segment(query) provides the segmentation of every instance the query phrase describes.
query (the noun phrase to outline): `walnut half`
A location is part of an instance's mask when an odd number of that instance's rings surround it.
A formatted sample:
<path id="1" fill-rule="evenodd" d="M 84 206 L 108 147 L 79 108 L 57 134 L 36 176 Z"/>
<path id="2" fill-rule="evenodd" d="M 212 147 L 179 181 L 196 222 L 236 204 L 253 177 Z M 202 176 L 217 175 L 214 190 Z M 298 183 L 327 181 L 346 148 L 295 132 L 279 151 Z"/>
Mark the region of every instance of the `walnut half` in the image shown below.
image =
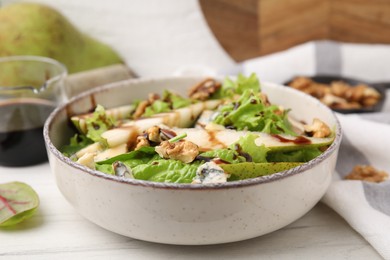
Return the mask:
<path id="1" fill-rule="evenodd" d="M 377 183 L 382 182 L 388 179 L 388 175 L 385 171 L 381 171 L 376 169 L 372 166 L 368 165 L 356 165 L 353 169 L 345 178 L 345 179 L 352 180 L 359 180 L 371 182 L 375 182 Z"/>
<path id="2" fill-rule="evenodd" d="M 195 144 L 189 141 L 183 140 L 182 140 L 175 142 L 163 141 L 160 145 L 155 147 L 155 150 L 162 158 L 179 160 L 185 163 L 189 163 L 192 162 L 199 153 L 199 147 Z"/>
<path id="3" fill-rule="evenodd" d="M 314 118 L 312 124 L 310 125 L 304 125 L 304 129 L 307 134 L 313 137 L 320 138 L 328 137 L 331 133 L 331 131 L 329 127 L 322 121 L 317 118 Z"/>
<path id="4" fill-rule="evenodd" d="M 192 87 L 189 91 L 189 97 L 192 99 L 199 100 L 203 101 L 206 100 L 219 89 L 221 88 L 221 83 L 217 82 L 216 80 L 211 78 L 207 78 L 198 84 Z"/>

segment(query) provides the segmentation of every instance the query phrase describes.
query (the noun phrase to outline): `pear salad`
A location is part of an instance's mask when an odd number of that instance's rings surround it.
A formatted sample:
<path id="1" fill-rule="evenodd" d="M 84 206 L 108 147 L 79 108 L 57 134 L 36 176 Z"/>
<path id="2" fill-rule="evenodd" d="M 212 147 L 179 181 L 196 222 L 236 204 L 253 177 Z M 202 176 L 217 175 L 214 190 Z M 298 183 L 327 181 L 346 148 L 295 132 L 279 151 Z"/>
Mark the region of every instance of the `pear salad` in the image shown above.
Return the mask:
<path id="1" fill-rule="evenodd" d="M 72 116 L 71 120 L 78 132 L 70 139 L 70 143 L 62 148 L 62 152 L 72 160 L 89 168 L 120 177 L 157 182 L 198 184 L 221 183 L 236 181 L 268 175 L 294 168 L 320 155 L 330 146 L 334 139 L 334 132 L 323 122 L 316 118 L 306 124 L 289 117 L 289 109 L 271 103 L 266 94 L 261 91 L 260 83 L 256 75 L 252 74 L 248 77 L 239 74 L 236 79 L 226 78 L 222 84 L 213 78 L 207 78 L 189 89 L 187 98 L 165 89 L 162 94 L 150 93 L 147 99 L 133 102 L 129 105 L 106 109 L 98 104 L 94 112 Z"/>

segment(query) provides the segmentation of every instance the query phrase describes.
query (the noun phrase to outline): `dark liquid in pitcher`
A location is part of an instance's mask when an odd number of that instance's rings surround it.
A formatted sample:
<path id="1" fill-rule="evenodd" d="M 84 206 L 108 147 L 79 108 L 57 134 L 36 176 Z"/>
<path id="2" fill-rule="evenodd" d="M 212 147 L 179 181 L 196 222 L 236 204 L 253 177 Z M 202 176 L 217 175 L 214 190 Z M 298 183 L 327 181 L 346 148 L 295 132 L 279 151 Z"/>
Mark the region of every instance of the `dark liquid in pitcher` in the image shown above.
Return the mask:
<path id="1" fill-rule="evenodd" d="M 25 166 L 32 165 L 47 161 L 47 156 L 43 136 L 43 125 L 47 117 L 53 109 L 53 106 L 31 103 L 9 103 L 5 105 L 0 105 L 0 134 L 0 165 L 9 166 Z"/>
<path id="2" fill-rule="evenodd" d="M 4 133 L 0 133 L 0 164 L 7 166 L 22 166 L 31 165 L 46 161 L 47 159 L 46 151 L 43 138 L 43 127 L 34 128 L 34 129 L 15 131 Z"/>

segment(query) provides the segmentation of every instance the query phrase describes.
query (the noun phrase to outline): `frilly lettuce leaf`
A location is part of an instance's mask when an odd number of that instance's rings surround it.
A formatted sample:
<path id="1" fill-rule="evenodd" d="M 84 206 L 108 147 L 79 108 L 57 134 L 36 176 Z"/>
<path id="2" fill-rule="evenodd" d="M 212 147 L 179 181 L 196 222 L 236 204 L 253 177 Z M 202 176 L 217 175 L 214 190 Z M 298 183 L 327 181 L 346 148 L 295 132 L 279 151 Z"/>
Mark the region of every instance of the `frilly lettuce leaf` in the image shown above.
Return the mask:
<path id="1" fill-rule="evenodd" d="M 260 83 L 255 73 L 253 73 L 248 77 L 243 76 L 245 75 L 239 74 L 238 76 L 236 82 L 235 80 L 236 88 L 236 93 L 239 94 L 243 94 L 245 91 L 250 90 L 255 93 L 260 92 Z"/>
<path id="2" fill-rule="evenodd" d="M 143 115 L 145 117 L 149 117 L 155 114 L 172 111 L 171 110 L 169 103 L 159 100 L 155 100 L 150 106 L 146 107 L 145 111 Z"/>
<path id="3" fill-rule="evenodd" d="M 220 125 L 232 127 L 238 130 L 258 131 L 273 134 L 283 134 L 296 135 L 287 119 L 288 110 L 281 112 L 278 106 L 265 104 L 259 95 L 261 90 L 260 84 L 256 74 L 252 73 L 248 78 L 240 74 L 235 81 L 229 78 L 226 78 L 221 89 L 216 94 L 214 98 L 232 98 L 239 95 L 238 99 L 227 104 L 220 106 L 218 110 L 218 115 L 214 118 L 213 122 Z"/>
<path id="4" fill-rule="evenodd" d="M 185 107 L 191 104 L 193 101 L 187 98 L 185 98 L 173 92 L 166 90 L 164 90 L 163 94 L 161 99 L 158 99 L 154 101 L 150 105 L 146 107 L 143 117 L 149 117 L 159 113 L 162 113 L 171 111 L 174 109 Z M 138 101 L 137 105 L 140 103 Z"/>
<path id="5" fill-rule="evenodd" d="M 238 130 L 242 130 L 257 131 L 272 134 L 285 134 L 296 135 L 289 123 L 287 119 L 287 111 L 280 113 L 276 113 L 279 109 L 276 105 L 267 106 L 257 94 L 250 89 L 244 91 L 240 97 L 236 102 L 232 102 L 222 106 L 218 110 L 218 115 L 214 118 L 214 123 L 226 126 L 233 127 Z"/>
<path id="6" fill-rule="evenodd" d="M 236 143 L 231 145 L 232 148 L 236 148 L 238 144 L 239 145 L 241 150 L 246 153 L 250 155 L 252 162 L 259 163 L 267 162 L 267 161 L 266 157 L 269 150 L 269 149 L 264 146 L 264 143 L 260 146 L 256 145 L 255 141 L 258 137 L 257 135 L 250 133 L 248 133 L 248 134 L 240 138 Z"/>
<path id="7" fill-rule="evenodd" d="M 284 151 L 268 153 L 267 158 L 268 162 L 307 162 L 317 157 L 318 156 L 322 153 L 320 149 L 318 148 L 304 148 L 295 151 L 283 152 Z"/>
<path id="8" fill-rule="evenodd" d="M 86 137 L 94 141 L 95 142 L 104 142 L 105 140 L 101 136 L 102 133 L 114 127 L 115 125 L 115 119 L 112 117 L 107 115 L 103 106 L 99 105 L 97 105 L 96 109 L 91 117 L 86 118 L 86 122 L 87 132 Z"/>
<path id="9" fill-rule="evenodd" d="M 267 162 L 266 157 L 269 149 L 262 145 L 260 146 L 256 145 L 255 141 L 258 137 L 256 134 L 249 133 L 241 138 L 236 142 L 231 145 L 227 148 L 223 149 L 218 149 L 210 151 L 205 152 L 200 154 L 200 157 L 214 158 L 218 158 L 224 161 L 235 164 L 235 163 L 250 162 L 258 163 Z"/>
<path id="10" fill-rule="evenodd" d="M 232 80 L 231 78 L 227 77 L 225 78 L 221 88 L 211 97 L 214 99 L 227 98 L 231 98 L 235 95 L 239 95 L 243 94 L 246 90 L 251 90 L 256 93 L 260 91 L 261 87 L 260 88 L 260 83 L 255 73 L 252 73 L 249 77 L 243 76 L 245 75 L 239 74 L 236 79 L 237 80 Z"/>
<path id="11" fill-rule="evenodd" d="M 69 145 L 64 145 L 66 146 L 61 147 L 61 151 L 65 156 L 70 157 L 77 152 L 87 146 L 93 143 L 93 141 L 84 135 L 75 134 L 71 139 L 70 137 L 70 141 Z"/>
<path id="12" fill-rule="evenodd" d="M 188 106 L 193 102 L 191 99 L 185 98 L 177 94 L 167 90 L 165 90 L 162 98 L 164 101 L 169 103 L 171 108 L 174 109 L 176 109 Z"/>

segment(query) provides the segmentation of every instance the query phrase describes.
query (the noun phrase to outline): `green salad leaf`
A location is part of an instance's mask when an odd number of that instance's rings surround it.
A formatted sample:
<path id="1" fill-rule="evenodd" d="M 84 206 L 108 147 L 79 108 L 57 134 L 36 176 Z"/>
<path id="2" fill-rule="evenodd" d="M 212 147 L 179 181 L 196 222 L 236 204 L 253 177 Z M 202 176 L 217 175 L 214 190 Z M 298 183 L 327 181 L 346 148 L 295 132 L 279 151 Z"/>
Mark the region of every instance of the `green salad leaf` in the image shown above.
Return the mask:
<path id="1" fill-rule="evenodd" d="M 287 119 L 288 110 L 281 112 L 276 105 L 267 105 L 263 103 L 262 99 L 251 90 L 245 90 L 238 100 L 235 102 L 229 103 L 222 106 L 218 109 L 218 114 L 213 121 L 214 123 L 226 126 L 234 127 L 235 129 L 240 130 L 258 131 L 273 134 L 283 134 L 296 135 Z"/>
<path id="2" fill-rule="evenodd" d="M 260 146 L 256 145 L 255 141 L 259 136 L 255 134 L 249 133 L 247 135 L 243 136 L 236 142 L 231 145 L 227 148 L 213 150 L 201 153 L 199 157 L 213 158 L 217 158 L 221 159 L 226 162 L 231 163 L 252 162 L 256 163 L 267 162 L 266 157 L 269 149 L 262 145 Z"/>
<path id="3" fill-rule="evenodd" d="M 260 92 L 261 88 L 260 87 L 260 83 L 255 73 L 253 73 L 248 77 L 243 76 L 245 75 L 239 74 L 237 77 L 236 81 L 234 82 L 236 89 L 236 93 L 239 94 L 243 94 L 245 91 L 250 90 L 255 93 Z"/>
<path id="4" fill-rule="evenodd" d="M 161 100 L 155 100 L 150 106 L 146 107 L 143 117 L 149 117 L 155 114 L 167 112 L 171 111 L 170 104 Z"/>
<path id="5" fill-rule="evenodd" d="M 173 92 L 166 90 L 163 92 L 163 96 L 162 98 L 164 101 L 169 103 L 171 108 L 174 109 L 182 108 L 188 106 L 194 102 L 191 99 L 187 98 L 185 98 Z"/>
<path id="6" fill-rule="evenodd" d="M 114 162 L 119 161 L 121 162 L 131 169 L 136 166 L 139 165 L 148 163 L 157 159 L 161 159 L 155 151 L 154 147 L 143 147 L 138 150 L 116 156 L 103 161 L 96 162 L 95 168 L 98 170 L 108 174 L 115 175 L 112 165 Z"/>
<path id="7" fill-rule="evenodd" d="M 104 138 L 101 137 L 101 134 L 106 131 L 114 127 L 115 125 L 115 119 L 112 117 L 107 115 L 103 106 L 99 105 L 98 104 L 92 116 L 85 119 L 86 123 L 87 131 L 86 137 L 94 141 L 95 142 L 105 142 Z"/>
<path id="8" fill-rule="evenodd" d="M 168 159 L 169 160 L 160 159 L 158 160 L 154 160 L 145 164 L 141 164 L 136 166 L 132 168 L 133 174 L 136 179 L 146 180 L 158 182 L 181 183 L 191 183 L 196 174 L 197 169 L 201 162 L 193 162 L 189 164 L 184 163 L 178 160 Z"/>
<path id="9" fill-rule="evenodd" d="M 69 145 L 64 145 L 66 146 L 61 147 L 61 151 L 65 156 L 70 157 L 74 154 L 80 150 L 93 143 L 93 141 L 85 136 L 86 135 L 79 134 L 75 134 L 74 136 L 70 138 L 70 142 Z"/>
<path id="10" fill-rule="evenodd" d="M 285 110 L 276 105 L 271 105 L 266 96 L 261 91 L 261 86 L 257 77 L 254 73 L 249 76 L 238 75 L 236 79 L 226 78 L 222 85 L 208 90 L 217 91 L 212 94 L 211 99 L 220 99 L 220 105 L 212 116 L 213 123 L 240 131 L 249 131 L 234 143 L 225 148 L 200 153 L 191 163 L 184 163 L 178 160 L 161 158 L 154 147 L 143 147 L 138 150 L 119 155 L 104 161 L 95 162 L 95 168 L 105 173 L 122 177 L 159 182 L 184 183 L 191 183 L 195 177 L 199 166 L 214 159 L 213 163 L 217 164 L 231 175 L 229 180 L 239 180 L 267 175 L 295 167 L 320 155 L 325 148 L 334 140 L 331 138 L 321 139 L 308 144 L 285 144 L 291 141 L 297 136 L 289 122 L 288 117 L 289 110 Z M 107 141 L 101 137 L 102 133 L 118 125 L 112 117 L 107 114 L 102 106 L 97 106 L 95 112 L 79 118 L 87 130 L 82 132 L 87 135 L 76 135 L 72 137 L 69 145 L 63 147 L 62 152 L 71 158 L 73 154 L 93 142 L 99 142 L 104 145 Z M 183 97 L 171 91 L 165 90 L 161 97 L 157 94 L 151 94 L 147 100 L 135 102 L 131 107 L 127 106 L 119 114 L 129 114 L 138 111 L 129 118 L 149 117 L 159 113 L 165 113 L 188 106 L 198 101 Z M 278 143 L 272 135 L 289 136 L 283 143 Z M 186 133 L 167 140 L 171 143 L 186 138 Z M 202 171 L 212 171 L 209 163 L 200 169 L 198 175 L 202 174 Z M 261 145 L 257 145 L 255 141 L 260 137 L 264 138 Z M 252 133 L 250 131 L 267 133 L 272 136 Z M 174 152 L 183 152 L 180 148 Z M 142 102 L 142 109 L 137 109 Z M 153 146 L 158 143 L 149 142 Z M 218 168 L 219 173 L 225 174 Z M 190 115 L 192 121 L 194 116 Z"/>
<path id="11" fill-rule="evenodd" d="M 188 106 L 194 102 L 190 98 L 185 98 L 173 92 L 166 90 L 164 90 L 163 94 L 161 99 L 154 100 L 150 105 L 146 107 L 144 114 L 141 116 L 145 117 L 149 117 L 159 113 L 169 112 L 173 110 L 173 109 L 177 109 Z M 139 101 L 137 105 L 140 103 Z"/>
<path id="12" fill-rule="evenodd" d="M 244 152 L 251 156 L 252 162 L 258 163 L 267 162 L 266 157 L 269 150 L 263 143 L 260 147 L 255 142 L 255 141 L 258 137 L 259 136 L 251 133 L 248 133 L 248 134 L 240 138 L 236 143 L 231 145 L 236 149 L 237 149 L 237 145 L 239 145 L 239 149 L 243 152 Z"/>
<path id="13" fill-rule="evenodd" d="M 14 225 L 32 216 L 36 210 L 39 205 L 39 198 L 36 192 L 28 185 L 24 183 L 20 182 L 9 182 L 11 183 L 0 184 L 0 227 L 2 227 Z"/>
<path id="14" fill-rule="evenodd" d="M 272 152 L 267 154 L 267 161 L 272 162 L 307 162 L 315 158 L 321 154 L 321 150 L 317 147 L 312 147 L 308 148 L 302 148 L 298 150 L 292 151 L 283 151 Z"/>
<path id="15" fill-rule="evenodd" d="M 261 87 L 257 77 L 254 73 L 247 77 L 240 74 L 235 81 L 229 78 L 226 78 L 222 87 L 216 96 L 219 98 L 232 98 L 236 95 L 240 95 L 238 99 L 219 107 L 218 111 L 218 115 L 214 118 L 213 122 L 227 127 L 231 127 L 240 130 L 258 131 L 273 134 L 283 134 L 296 135 L 291 126 L 287 118 L 288 110 L 281 111 L 278 106 L 264 103 L 261 92 Z"/>
<path id="16" fill-rule="evenodd" d="M 177 160 L 169 159 L 162 159 L 155 151 L 154 147 L 142 147 L 141 149 L 117 156 L 104 161 L 97 162 L 96 167 L 97 170 L 113 175 L 115 174 L 112 165 L 114 162 L 119 161 L 132 170 L 132 174 L 136 179 L 153 181 L 158 182 L 187 183 L 191 183 L 196 174 L 196 171 L 201 162 L 194 162 L 190 164 L 187 164 Z"/>
<path id="17" fill-rule="evenodd" d="M 318 156 L 321 152 L 318 147 L 309 147 L 294 151 L 277 150 L 275 151 L 269 149 L 263 144 L 259 146 L 254 142 L 259 136 L 250 132 L 227 148 L 209 151 L 199 154 L 198 159 L 189 164 L 177 160 L 161 158 L 155 151 L 155 147 L 146 147 L 102 161 L 96 163 L 96 169 L 111 175 L 115 175 L 113 167 L 113 163 L 119 161 L 131 169 L 133 175 L 136 179 L 160 182 L 185 183 L 191 183 L 196 174 L 197 168 L 206 161 L 206 158 L 213 159 L 219 158 L 228 164 L 219 164 L 223 169 L 233 176 L 228 181 L 239 180 L 267 175 L 289 169 L 297 166 Z"/>
<path id="18" fill-rule="evenodd" d="M 249 77 L 243 76 L 245 75 L 239 74 L 236 79 L 237 80 L 232 80 L 231 78 L 227 77 L 225 78 L 221 88 L 212 96 L 213 99 L 230 98 L 231 98 L 235 95 L 239 95 L 243 94 L 245 90 L 251 90 L 256 93 L 260 91 L 261 87 L 260 88 L 260 83 L 255 73 L 252 73 Z"/>
<path id="19" fill-rule="evenodd" d="M 224 161 L 229 163 L 233 163 L 246 162 L 246 158 L 238 154 L 238 152 L 234 150 L 229 148 L 224 148 L 226 149 L 217 149 L 201 153 L 199 155 L 201 159 L 203 157 L 212 159 L 214 158 L 218 158 Z"/>

